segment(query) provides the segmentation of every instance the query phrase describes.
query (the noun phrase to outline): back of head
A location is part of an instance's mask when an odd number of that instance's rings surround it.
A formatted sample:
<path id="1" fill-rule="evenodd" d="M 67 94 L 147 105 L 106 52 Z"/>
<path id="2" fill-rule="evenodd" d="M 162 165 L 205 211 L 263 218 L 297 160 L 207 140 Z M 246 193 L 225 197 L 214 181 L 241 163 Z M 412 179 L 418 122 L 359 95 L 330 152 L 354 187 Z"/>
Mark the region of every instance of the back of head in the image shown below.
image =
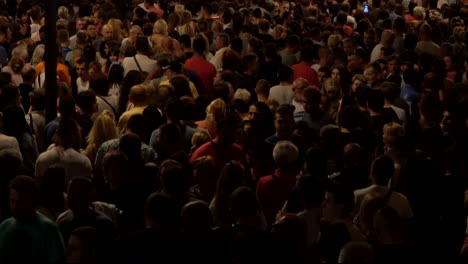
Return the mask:
<path id="1" fill-rule="evenodd" d="M 39 200 L 39 191 L 36 183 L 32 177 L 26 176 L 20 175 L 22 176 L 17 176 L 11 180 L 9 185 L 10 193 L 10 204 L 13 217 L 18 220 L 28 220 L 32 219 L 35 215 L 35 209 Z"/>
<path id="2" fill-rule="evenodd" d="M 153 228 L 157 227 L 162 228 L 173 226 L 178 220 L 180 213 L 176 203 L 173 199 L 166 195 L 161 193 L 153 193 L 147 198 L 145 208 L 145 214 L 147 221 L 147 226 L 148 224 Z"/>
<path id="3" fill-rule="evenodd" d="M 369 89 L 368 91 L 367 98 L 367 102 L 369 109 L 376 113 L 380 113 L 383 110 L 385 102 L 385 97 L 382 91 L 377 89 Z"/>
<path id="4" fill-rule="evenodd" d="M 33 110 L 40 111 L 45 110 L 46 103 L 46 99 L 44 90 L 39 89 L 35 89 L 29 94 L 30 102 L 31 106 Z"/>
<path id="5" fill-rule="evenodd" d="M 136 134 L 132 133 L 125 133 L 120 139 L 119 145 L 120 151 L 121 151 L 126 155 L 129 160 L 140 160 L 141 158 L 141 139 Z"/>
<path id="6" fill-rule="evenodd" d="M 160 174 L 161 184 L 163 189 L 166 194 L 173 195 L 180 195 L 186 191 L 186 178 L 184 170 L 181 164 L 174 160 L 165 160 L 161 165 L 160 170 Z"/>
<path id="7" fill-rule="evenodd" d="M 366 242 L 361 242 L 355 241 L 347 243 L 341 250 L 338 261 L 339 264 L 370 264 L 374 263 L 373 260 L 373 249 L 370 244 Z"/>
<path id="8" fill-rule="evenodd" d="M 297 162 L 298 162 L 299 154 L 298 148 L 291 142 L 289 141 L 279 141 L 275 146 L 273 150 L 273 158 L 278 167 L 281 168 L 287 169 L 288 168 L 293 168 L 298 165 Z"/>
<path id="9" fill-rule="evenodd" d="M 319 106 L 319 105 L 321 102 L 322 93 L 316 88 L 310 86 L 304 89 L 304 97 L 306 101 L 307 99 L 308 104 L 312 106 Z"/>
<path id="10" fill-rule="evenodd" d="M 190 85 L 189 81 L 186 77 L 182 76 L 175 76 L 170 79 L 170 84 L 174 87 L 175 93 L 176 98 L 179 98 L 183 96 L 191 96 L 192 94 L 190 89 Z"/>
<path id="11" fill-rule="evenodd" d="M 388 185 L 389 181 L 393 176 L 394 172 L 394 165 L 393 161 L 390 157 L 386 156 L 378 156 L 373 162 L 371 168 L 371 175 L 375 183 L 379 185 L 386 186 Z"/>
<path id="12" fill-rule="evenodd" d="M 71 180 L 68 186 L 68 206 L 75 214 L 89 210 L 89 206 L 91 205 L 94 200 L 94 189 L 92 181 L 88 178 L 80 177 L 76 177 Z"/>
<path id="13" fill-rule="evenodd" d="M 343 213 L 345 217 L 349 216 L 354 210 L 355 202 L 355 198 L 353 190 L 349 186 L 332 182 L 330 182 L 327 187 L 326 192 L 332 194 L 334 203 L 343 207 Z"/>
<path id="14" fill-rule="evenodd" d="M 95 91 L 96 95 L 103 96 L 108 96 L 109 90 L 109 82 L 107 76 L 100 72 L 97 73 L 95 73 L 89 81 L 89 89 Z"/>
<path id="15" fill-rule="evenodd" d="M 146 123 L 145 118 L 143 115 L 140 114 L 136 115 L 132 115 L 129 119 L 127 125 L 127 131 L 135 134 L 139 136 L 141 140 L 143 140 L 141 137 L 144 135 Z"/>
<path id="16" fill-rule="evenodd" d="M 70 95 L 65 95 L 67 96 L 63 96 L 59 99 L 58 110 L 58 111 L 63 118 L 71 118 L 75 116 L 76 111 L 75 106 L 75 102 L 74 98 Z"/>
<path id="17" fill-rule="evenodd" d="M 72 148 L 76 150 L 80 149 L 81 143 L 81 134 L 79 129 L 79 125 L 77 123 L 74 119 L 66 118 L 62 118 L 59 123 L 57 130 L 54 136 L 54 141 L 56 145 L 62 147 L 66 149 Z"/>
<path id="18" fill-rule="evenodd" d="M 231 214 L 236 218 L 252 216 L 256 216 L 259 211 L 259 205 L 255 194 L 250 188 L 246 187 L 240 187 L 233 191 L 231 196 L 230 203 Z"/>
<path id="19" fill-rule="evenodd" d="M 139 106 L 143 105 L 147 103 L 147 93 L 145 88 L 141 85 L 134 85 L 130 90 L 129 98 L 134 104 L 138 104 Z"/>
<path id="20" fill-rule="evenodd" d="M 20 167 L 22 163 L 22 159 L 21 152 L 18 151 L 14 149 L 10 148 L 11 149 L 4 149 L 0 150 L 0 168 L 2 168 L 2 177 L 0 177 L 0 185 L 6 186 L 7 184 L 10 180 L 11 179 L 16 176 L 19 171 Z"/>
<path id="21" fill-rule="evenodd" d="M 184 231 L 189 232 L 202 232 L 210 230 L 213 223 L 213 220 L 211 212 L 208 206 L 205 202 L 201 201 L 195 201 L 186 204 L 182 209 L 181 214 L 182 220 L 182 224 Z"/>
<path id="22" fill-rule="evenodd" d="M 165 113 L 169 119 L 173 122 L 176 122 L 182 120 L 184 115 L 184 106 L 183 102 L 179 99 L 169 99 L 166 104 L 165 109 Z"/>
<path id="23" fill-rule="evenodd" d="M 137 52 L 145 53 L 149 52 L 150 48 L 148 40 L 146 37 L 137 37 L 135 45 Z"/>
<path id="24" fill-rule="evenodd" d="M 205 50 L 206 50 L 207 46 L 205 39 L 202 37 L 195 37 L 192 44 L 194 52 L 198 53 L 199 54 L 204 54 Z"/>
<path id="25" fill-rule="evenodd" d="M 319 179 L 313 176 L 306 175 L 299 178 L 297 185 L 303 202 L 304 202 L 305 207 L 318 207 L 322 204 L 324 196 L 325 191 Z"/>
<path id="26" fill-rule="evenodd" d="M 77 105 L 83 112 L 87 114 L 89 113 L 93 113 L 96 108 L 96 93 L 92 90 L 87 90 L 79 93 L 76 97 L 76 103 Z"/>

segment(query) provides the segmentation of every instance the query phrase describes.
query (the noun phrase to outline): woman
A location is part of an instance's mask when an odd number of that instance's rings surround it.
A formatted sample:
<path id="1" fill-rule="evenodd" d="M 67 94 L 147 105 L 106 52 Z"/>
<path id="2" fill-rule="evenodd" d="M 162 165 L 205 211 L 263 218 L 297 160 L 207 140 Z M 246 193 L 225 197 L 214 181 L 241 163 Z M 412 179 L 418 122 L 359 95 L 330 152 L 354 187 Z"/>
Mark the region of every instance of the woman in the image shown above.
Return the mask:
<path id="1" fill-rule="evenodd" d="M 217 226 L 222 227 L 230 227 L 233 223 L 229 209 L 230 198 L 233 192 L 238 188 L 245 185 L 245 171 L 243 166 L 241 163 L 232 161 L 226 164 L 222 170 L 219 179 L 218 178 L 215 194 L 213 200 L 211 201 L 210 208 L 213 214 L 214 221 Z"/>
<path id="2" fill-rule="evenodd" d="M 177 57 L 183 57 L 183 53 L 180 48 L 179 42 L 177 40 L 173 39 L 168 36 L 168 26 L 165 20 L 160 19 L 155 22 L 153 32 L 153 36 L 151 36 L 150 40 L 153 45 L 153 49 L 156 55 L 163 54 L 171 54 Z"/>
<path id="3" fill-rule="evenodd" d="M 108 73 L 107 75 L 109 83 L 110 88 L 109 93 L 109 95 L 114 95 L 118 97 L 119 97 L 124 78 L 124 70 L 123 66 L 119 63 L 112 63 L 109 67 Z"/>
<path id="4" fill-rule="evenodd" d="M 102 144 L 103 143 L 109 140 L 117 138 L 118 136 L 115 120 L 115 116 L 110 112 L 108 110 L 104 110 L 94 121 L 94 123 L 88 136 L 88 144 L 84 152 L 84 154 L 92 161 L 93 165 L 96 158 L 97 152 Z"/>
<path id="5" fill-rule="evenodd" d="M 8 65 L 8 67 L 5 67 L 1 70 L 4 72 L 10 72 L 12 76 L 12 80 L 14 84 L 18 87 L 23 81 L 22 75 L 22 71 L 24 66 L 24 63 L 23 59 L 17 56 L 14 56 L 10 61 Z"/>
<path id="6" fill-rule="evenodd" d="M 206 116 L 204 120 L 198 121 L 196 123 L 198 126 L 208 130 L 209 133 L 211 138 L 215 138 L 216 136 L 216 123 L 226 116 L 226 106 L 225 102 L 221 99 L 218 98 L 210 103 L 206 109 Z"/>
<path id="7" fill-rule="evenodd" d="M 328 111 L 332 118 L 336 119 L 337 114 L 339 105 L 340 105 L 340 100 L 342 97 L 343 92 L 342 91 L 339 83 L 337 79 L 331 78 L 325 81 L 322 85 L 322 92 L 327 98 L 327 103 L 329 104 L 329 108 Z"/>
<path id="8" fill-rule="evenodd" d="M 355 93 L 356 89 L 360 86 L 365 84 L 367 82 L 366 77 L 362 74 L 355 74 L 352 78 L 352 84 L 350 93 Z"/>
<path id="9" fill-rule="evenodd" d="M 193 156 L 192 155 L 199 147 L 208 142 L 211 140 L 210 134 L 205 130 L 197 130 L 192 137 L 192 145 L 190 151 L 189 156 Z"/>
<path id="10" fill-rule="evenodd" d="M 347 93 L 349 89 L 349 84 L 348 73 L 347 69 L 341 66 L 334 66 L 331 72 L 331 78 L 336 80 L 340 86 L 344 94 L 348 94 Z"/>
<path id="11" fill-rule="evenodd" d="M 117 41 L 117 42 L 121 43 L 124 37 L 124 33 L 125 33 L 122 29 L 122 21 L 118 19 L 114 18 L 110 18 L 107 24 L 111 26 L 113 31 L 113 35 L 112 39 Z"/>

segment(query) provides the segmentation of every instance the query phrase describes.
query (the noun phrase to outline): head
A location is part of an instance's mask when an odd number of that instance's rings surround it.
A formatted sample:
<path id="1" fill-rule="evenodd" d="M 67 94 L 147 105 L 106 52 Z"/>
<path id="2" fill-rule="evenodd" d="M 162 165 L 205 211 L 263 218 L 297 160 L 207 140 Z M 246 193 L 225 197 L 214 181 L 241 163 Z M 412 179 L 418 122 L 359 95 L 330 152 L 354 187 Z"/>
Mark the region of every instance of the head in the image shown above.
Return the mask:
<path id="1" fill-rule="evenodd" d="M 79 151 L 81 144 L 81 135 L 80 128 L 76 121 L 70 118 L 63 117 L 60 121 L 59 125 L 56 132 L 54 136 L 54 143 L 58 146 L 62 147 L 66 149 L 72 148 Z M 90 174 L 85 176 L 91 176 Z"/>
<path id="2" fill-rule="evenodd" d="M 349 242 L 341 249 L 338 260 L 338 263 L 345 264 L 369 264 L 373 263 L 373 249 L 368 242 L 359 242 L 355 241 L 353 242 Z"/>
<path id="3" fill-rule="evenodd" d="M 260 97 L 268 98 L 269 96 L 271 85 L 268 81 L 264 79 L 260 79 L 257 83 L 255 89 L 256 95 L 257 93 L 257 98 Z"/>
<path id="4" fill-rule="evenodd" d="M 113 29 L 111 25 L 107 24 L 103 26 L 101 32 L 102 36 L 106 42 L 113 39 Z"/>
<path id="5" fill-rule="evenodd" d="M 305 110 L 305 111 L 310 112 L 315 110 L 318 109 L 321 103 L 322 93 L 317 88 L 313 87 L 307 87 L 304 91 L 304 98 L 303 102 Z"/>
<path id="6" fill-rule="evenodd" d="M 333 101 L 338 100 L 340 99 L 342 94 L 340 84 L 338 80 L 333 78 L 328 78 L 322 85 L 322 93 L 326 95 L 329 100 Z"/>
<path id="7" fill-rule="evenodd" d="M 145 88 L 141 85 L 134 85 L 130 90 L 129 97 L 129 101 L 133 103 L 136 106 L 143 106 L 147 104 L 147 93 Z"/>
<path id="8" fill-rule="evenodd" d="M 309 81 L 303 78 L 297 78 L 293 83 L 294 100 L 297 102 L 303 102 L 304 100 L 304 91 L 309 85 Z"/>
<path id="9" fill-rule="evenodd" d="M 171 229 L 174 227 L 179 220 L 180 211 L 176 203 L 172 198 L 165 194 L 159 192 L 151 194 L 146 200 L 145 211 L 146 228 L 153 228 L 163 230 L 168 228 Z"/>
<path id="10" fill-rule="evenodd" d="M 216 129 L 217 139 L 219 144 L 224 147 L 230 147 L 236 141 L 238 125 L 239 125 L 235 117 L 227 116 L 219 121 L 216 125 Z"/>
<path id="11" fill-rule="evenodd" d="M 372 63 L 368 65 L 367 66 L 364 73 L 365 76 L 368 84 L 373 85 L 382 79 L 382 70 L 379 64 L 377 63 Z"/>
<path id="12" fill-rule="evenodd" d="M 298 164 L 299 154 L 298 148 L 291 142 L 289 141 L 279 141 L 275 146 L 273 150 L 273 158 L 278 168 L 282 169 L 283 170 L 291 170 L 292 168 L 296 168 Z"/>
<path id="13" fill-rule="evenodd" d="M 68 205 L 70 209 L 74 212 L 75 216 L 88 212 L 91 205 L 94 200 L 94 189 L 93 184 L 90 178 L 80 177 L 76 177 L 71 180 L 68 186 L 68 192 L 67 190 L 68 198 Z"/>
<path id="14" fill-rule="evenodd" d="M 88 37 L 93 38 L 95 38 L 97 36 L 96 27 L 95 23 L 91 21 L 88 21 L 86 24 L 84 30 L 85 28 L 87 35 L 88 33 Z"/>
<path id="15" fill-rule="evenodd" d="M 209 207 L 207 203 L 203 201 L 194 201 L 186 204 L 182 209 L 181 214 L 182 226 L 184 231 L 188 233 L 200 233 L 210 231 L 213 224 L 213 219 L 212 214 Z"/>
<path id="16" fill-rule="evenodd" d="M 104 110 L 95 120 L 92 128 L 88 136 L 88 142 L 94 144 L 95 148 L 99 148 L 101 144 L 108 140 L 117 138 L 118 136 L 116 126 L 115 118 L 113 114 L 108 110 Z"/>
<path id="17" fill-rule="evenodd" d="M 36 215 L 36 211 L 35 211 L 39 197 L 39 191 L 36 183 L 33 178 L 26 176 L 17 176 L 10 181 L 9 189 L 10 189 L 9 199 L 10 205 L 10 209 L 13 216 L 18 222 L 33 220 Z"/>
<path id="18" fill-rule="evenodd" d="M 96 263 L 96 249 L 98 246 L 98 239 L 97 230 L 93 227 L 87 226 L 77 228 L 72 232 L 68 241 L 68 246 L 65 252 L 66 263 L 72 264 L 73 263 Z"/>
<path id="19" fill-rule="evenodd" d="M 292 107 L 288 105 L 281 105 L 277 110 L 275 114 L 275 122 L 274 120 L 275 125 L 276 133 L 279 138 L 289 138 L 289 136 L 293 133 L 294 125 L 294 120 L 293 113 L 294 111 Z"/>
<path id="20" fill-rule="evenodd" d="M 135 25 L 131 27 L 129 34 L 129 42 L 131 43 L 135 43 L 137 38 L 143 36 L 143 31 L 141 27 L 136 25 Z"/>
<path id="21" fill-rule="evenodd" d="M 137 53 L 146 54 L 150 51 L 150 48 L 148 40 L 146 37 L 137 37 L 136 40 L 135 46 Z"/>
<path id="22" fill-rule="evenodd" d="M 86 90 L 88 91 L 83 91 L 77 94 L 76 101 L 77 105 L 81 111 L 81 114 L 85 116 L 89 116 L 89 117 L 96 112 L 97 112 L 97 106 L 96 93 L 92 90 Z"/>
<path id="23" fill-rule="evenodd" d="M 192 44 L 194 52 L 199 53 L 197 54 L 203 55 L 206 50 L 207 46 L 206 40 L 202 37 L 195 37 Z"/>
<path id="24" fill-rule="evenodd" d="M 217 50 L 218 50 L 224 47 L 228 47 L 230 42 L 230 40 L 229 35 L 225 33 L 220 33 L 216 38 L 215 46 Z"/>
<path id="25" fill-rule="evenodd" d="M 382 156 L 377 157 L 372 163 L 371 168 L 371 176 L 373 183 L 378 185 L 381 186 L 388 186 L 390 180 L 393 176 L 394 172 L 394 163 L 392 159 L 390 157 L 382 155 Z"/>
<path id="26" fill-rule="evenodd" d="M 385 103 L 385 97 L 382 91 L 377 89 L 369 89 L 367 95 L 367 106 L 370 111 L 374 113 L 381 113 L 384 107 Z"/>
<path id="27" fill-rule="evenodd" d="M 181 164 L 174 160 L 166 160 L 161 164 L 160 171 L 160 178 L 163 192 L 170 196 L 176 197 L 186 192 L 187 188 L 187 184 L 184 170 Z"/>
<path id="28" fill-rule="evenodd" d="M 74 63 L 75 69 L 79 77 L 83 79 L 88 76 L 88 64 L 86 60 L 84 59 L 79 59 Z"/>

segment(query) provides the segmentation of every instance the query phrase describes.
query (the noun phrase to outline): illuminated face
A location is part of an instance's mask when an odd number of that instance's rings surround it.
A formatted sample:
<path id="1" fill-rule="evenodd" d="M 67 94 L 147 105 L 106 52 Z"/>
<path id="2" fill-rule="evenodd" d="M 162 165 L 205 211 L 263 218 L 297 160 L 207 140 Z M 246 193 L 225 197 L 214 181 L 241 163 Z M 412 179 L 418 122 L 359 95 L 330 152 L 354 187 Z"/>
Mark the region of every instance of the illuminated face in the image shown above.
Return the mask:
<path id="1" fill-rule="evenodd" d="M 75 68 L 77 73 L 79 77 L 83 77 L 85 75 L 86 71 L 86 65 L 84 64 L 77 64 Z"/>
<path id="2" fill-rule="evenodd" d="M 397 60 L 390 60 L 387 65 L 387 69 L 388 73 L 393 74 L 399 74 L 401 70 L 401 67 Z"/>
<path id="3" fill-rule="evenodd" d="M 333 69 L 331 73 L 331 77 L 339 82 L 340 80 L 341 82 L 341 76 L 340 71 L 336 68 L 334 69 Z"/>
<path id="4" fill-rule="evenodd" d="M 85 30 L 87 30 L 87 34 L 92 38 L 95 38 L 97 34 L 96 31 L 96 26 L 94 25 L 88 25 L 87 29 Z"/>
<path id="5" fill-rule="evenodd" d="M 358 87 L 362 85 L 362 82 L 359 80 L 357 79 L 353 82 L 352 87 L 352 91 L 355 92 Z"/>
<path id="6" fill-rule="evenodd" d="M 104 26 L 101 32 L 101 33 L 105 41 L 106 40 L 111 40 L 113 36 L 113 32 L 112 27 L 108 26 Z"/>

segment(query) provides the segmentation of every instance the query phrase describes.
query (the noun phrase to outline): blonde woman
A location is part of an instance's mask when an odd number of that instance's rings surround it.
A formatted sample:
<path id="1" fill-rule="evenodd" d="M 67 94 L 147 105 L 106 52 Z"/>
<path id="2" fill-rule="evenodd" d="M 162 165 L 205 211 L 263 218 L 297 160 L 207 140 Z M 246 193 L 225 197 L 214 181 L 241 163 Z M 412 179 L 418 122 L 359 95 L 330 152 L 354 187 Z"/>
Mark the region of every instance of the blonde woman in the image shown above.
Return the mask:
<path id="1" fill-rule="evenodd" d="M 195 28 L 194 30 L 192 23 L 191 25 L 192 17 L 191 12 L 186 10 L 186 11 L 183 12 L 181 16 L 181 26 L 179 26 L 178 31 L 180 35 L 185 35 L 183 34 L 189 35 L 192 39 L 195 35 Z"/>
<path id="2" fill-rule="evenodd" d="M 93 165 L 96 158 L 97 152 L 100 146 L 105 142 L 109 140 L 117 138 L 118 136 L 115 120 L 115 116 L 108 110 L 104 110 L 95 120 L 88 137 L 88 145 L 83 153 L 92 161 Z"/>
<path id="3" fill-rule="evenodd" d="M 212 138 L 216 138 L 216 126 L 218 121 L 225 117 L 226 111 L 226 106 L 225 102 L 221 99 L 218 98 L 210 103 L 206 109 L 206 115 L 205 120 L 197 121 L 196 124 L 201 127 L 207 130 Z"/>
<path id="4" fill-rule="evenodd" d="M 192 145 L 190 151 L 190 156 L 201 146 L 211 140 L 211 138 L 209 132 L 205 130 L 198 130 L 193 134 L 192 139 Z"/>
<path id="5" fill-rule="evenodd" d="M 113 31 L 113 37 L 112 39 L 119 41 L 117 42 L 122 42 L 123 38 L 122 25 L 122 21 L 118 19 L 112 18 L 110 18 L 107 24 L 111 26 Z"/>
<path id="6" fill-rule="evenodd" d="M 168 36 L 168 26 L 165 20 L 160 19 L 155 22 L 153 30 L 153 34 L 150 39 L 152 44 L 155 55 L 164 54 L 171 54 L 177 57 L 182 57 L 183 53 L 177 40 L 173 39 Z"/>
<path id="7" fill-rule="evenodd" d="M 354 93 L 358 87 L 362 85 L 366 85 L 367 81 L 367 80 L 363 74 L 356 74 L 352 77 L 352 81 L 351 92 Z"/>
<path id="8" fill-rule="evenodd" d="M 330 106 L 328 111 L 330 115 L 331 115 L 333 119 L 336 119 L 336 117 L 341 97 L 342 99 L 342 91 L 339 83 L 336 79 L 330 78 L 326 80 L 325 80 L 323 84 L 322 85 L 322 94 L 326 96 L 328 100 L 328 102 Z"/>
<path id="9" fill-rule="evenodd" d="M 31 64 L 34 68 L 37 65 L 42 62 L 45 51 L 45 45 L 43 44 L 39 44 L 35 49 L 32 56 L 31 60 Z"/>

